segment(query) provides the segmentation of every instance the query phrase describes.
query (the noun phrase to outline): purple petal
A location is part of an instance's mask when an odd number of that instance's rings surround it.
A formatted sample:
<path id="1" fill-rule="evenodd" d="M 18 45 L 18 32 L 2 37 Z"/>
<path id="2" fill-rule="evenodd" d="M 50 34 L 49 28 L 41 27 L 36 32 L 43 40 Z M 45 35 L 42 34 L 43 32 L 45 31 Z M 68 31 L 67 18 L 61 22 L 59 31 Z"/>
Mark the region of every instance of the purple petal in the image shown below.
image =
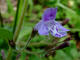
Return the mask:
<path id="1" fill-rule="evenodd" d="M 42 19 L 39 23 L 37 23 L 34 29 L 37 30 L 39 30 L 41 26 L 43 23 Z"/>
<path id="2" fill-rule="evenodd" d="M 35 27 L 34 29 L 38 30 L 38 33 L 41 35 L 48 35 L 48 33 L 49 35 L 48 30 L 43 21 L 41 20 Z"/>
<path id="3" fill-rule="evenodd" d="M 40 29 L 38 31 L 39 34 L 42 35 L 49 35 L 47 27 L 43 24 L 42 24 Z"/>
<path id="4" fill-rule="evenodd" d="M 48 21 L 46 21 L 45 24 L 48 28 L 52 28 L 50 27 L 54 26 L 55 22 L 52 20 Z"/>
<path id="5" fill-rule="evenodd" d="M 45 11 L 43 15 L 42 20 L 37 24 L 36 25 L 34 29 L 38 30 L 38 33 L 41 35 L 49 35 L 49 31 L 53 36 L 61 38 L 59 37 L 63 37 L 67 35 L 67 32 L 65 31 L 69 31 L 69 30 L 63 27 L 59 22 L 55 21 L 56 16 L 57 8 L 49 8 L 46 10 Z M 45 21 L 46 21 L 46 22 L 45 23 Z"/>
<path id="6" fill-rule="evenodd" d="M 44 12 L 42 19 L 42 20 L 46 21 L 53 20 L 56 18 L 57 8 L 47 8 Z"/>
<path id="7" fill-rule="evenodd" d="M 62 31 L 70 31 L 70 30 L 65 28 L 62 26 L 61 26 L 58 28 Z"/>
<path id="8" fill-rule="evenodd" d="M 58 32 L 58 30 L 56 26 L 55 25 L 53 30 L 50 30 L 51 34 L 56 37 L 60 38 L 66 36 L 67 34 L 67 33 L 63 31 L 64 32 Z"/>
<path id="9" fill-rule="evenodd" d="M 63 27 L 59 22 L 55 21 L 56 26 L 57 26 L 59 31 L 70 31 L 70 30 Z"/>
<path id="10" fill-rule="evenodd" d="M 58 32 L 58 35 L 56 32 L 55 37 L 56 37 L 60 38 L 66 36 L 68 34 L 65 32 Z"/>
<path id="11" fill-rule="evenodd" d="M 49 31 L 50 31 L 53 36 L 61 38 L 59 37 L 63 37 L 67 35 L 66 31 L 70 31 L 69 30 L 65 28 L 58 22 L 54 21 L 54 25 L 53 23 L 52 26 L 48 26 Z"/>

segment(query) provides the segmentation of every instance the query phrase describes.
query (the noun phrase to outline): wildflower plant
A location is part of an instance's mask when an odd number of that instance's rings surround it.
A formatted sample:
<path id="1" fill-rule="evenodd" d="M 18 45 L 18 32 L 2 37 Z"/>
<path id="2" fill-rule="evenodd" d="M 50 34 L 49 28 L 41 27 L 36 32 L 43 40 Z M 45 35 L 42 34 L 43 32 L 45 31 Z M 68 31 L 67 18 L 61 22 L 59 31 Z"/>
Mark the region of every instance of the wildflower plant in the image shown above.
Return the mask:
<path id="1" fill-rule="evenodd" d="M 22 53 L 26 52 L 27 53 L 30 51 L 27 51 L 27 47 L 30 47 L 28 46 L 30 42 L 37 34 L 37 32 L 41 35 L 49 35 L 50 34 L 55 37 L 59 38 L 63 37 L 67 35 L 67 31 L 69 31 L 69 30 L 63 27 L 59 22 L 55 20 L 56 18 L 57 8 L 47 8 L 44 12 L 42 16 L 42 18 L 39 23 L 38 22 L 34 28 L 33 28 L 31 33 L 28 38 L 26 42 L 25 41 L 23 45 L 23 42 L 20 41 L 22 40 L 18 40 L 18 38 L 20 34 L 24 18 L 26 10 L 26 8 L 28 8 L 29 1 L 28 0 L 24 0 L 23 5 L 21 5 L 22 3 L 21 2 L 23 1 L 19 0 L 18 0 L 17 9 L 16 13 L 15 18 L 13 29 L 12 34 L 12 38 L 8 40 L 9 50 L 6 57 L 4 50 L 1 50 L 1 53 L 3 60 L 11 60 L 12 58 L 13 56 L 14 58 L 13 54 L 14 50 L 17 54 L 16 57 L 17 60 L 20 59 Z M 49 56 L 51 54 L 56 52 L 56 50 L 62 49 L 69 46 L 69 40 L 71 39 L 69 39 L 59 42 L 55 42 L 54 40 L 54 43 L 58 44 L 59 43 L 63 43 L 58 45 L 52 44 L 51 43 L 52 46 L 55 45 L 55 47 L 51 47 L 53 48 L 49 50 L 51 51 L 43 51 L 40 53 L 35 53 L 38 55 L 45 54 L 45 56 Z M 19 9 L 20 5 L 22 8 L 23 9 Z M 0 26 L 4 27 L 3 24 Z M 64 25 L 67 23 L 65 22 L 63 25 Z M 20 48 L 17 46 L 22 46 Z M 29 10 L 31 11 L 29 13 L 31 12 L 33 10 Z M 22 44 L 20 45 L 21 42 Z M 47 52 L 46 54 L 44 53 Z M 33 0 L 29 0 L 31 1 Z M 31 9 L 33 8 L 29 8 Z M 29 14 L 27 14 L 29 15 L 31 14 Z"/>
<path id="2" fill-rule="evenodd" d="M 51 34 L 52 35 L 59 38 L 63 37 L 67 35 L 67 31 L 69 31 L 69 30 L 63 27 L 59 22 L 55 21 L 57 10 L 57 8 L 47 8 L 44 12 L 42 16 L 42 18 L 40 22 L 36 24 L 35 29 L 36 30 L 38 30 L 38 33 L 41 35 L 49 35 L 50 32 Z"/>

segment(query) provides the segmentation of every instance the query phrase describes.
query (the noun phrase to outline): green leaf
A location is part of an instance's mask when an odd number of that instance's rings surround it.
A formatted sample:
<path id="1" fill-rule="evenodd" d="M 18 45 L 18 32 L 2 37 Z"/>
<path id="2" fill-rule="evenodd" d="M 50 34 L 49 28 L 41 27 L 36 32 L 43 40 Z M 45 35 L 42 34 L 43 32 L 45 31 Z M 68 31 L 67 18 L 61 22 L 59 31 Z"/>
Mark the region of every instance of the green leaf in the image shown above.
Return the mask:
<path id="1" fill-rule="evenodd" d="M 22 51 L 21 56 L 19 59 L 20 60 L 25 60 L 27 58 L 27 54 L 23 52 Z"/>
<path id="2" fill-rule="evenodd" d="M 12 32 L 9 31 L 9 30 L 2 28 L 0 28 L 0 39 L 9 40 L 7 39 L 11 40 L 13 35 Z"/>
<path id="3" fill-rule="evenodd" d="M 38 57 L 39 56 L 31 55 L 29 59 L 30 60 L 42 60 Z"/>
<path id="4" fill-rule="evenodd" d="M 57 50 L 56 56 L 52 59 L 55 60 L 72 60 L 72 58 L 66 54 L 66 53 L 61 50 L 59 50 L 58 52 Z"/>

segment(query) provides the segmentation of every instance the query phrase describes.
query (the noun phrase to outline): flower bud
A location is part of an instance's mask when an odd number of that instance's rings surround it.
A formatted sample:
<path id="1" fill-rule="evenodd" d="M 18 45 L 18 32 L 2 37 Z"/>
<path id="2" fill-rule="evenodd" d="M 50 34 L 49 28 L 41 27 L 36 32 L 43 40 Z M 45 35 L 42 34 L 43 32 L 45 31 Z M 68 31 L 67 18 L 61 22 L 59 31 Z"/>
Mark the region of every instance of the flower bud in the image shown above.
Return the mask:
<path id="1" fill-rule="evenodd" d="M 31 34 L 31 38 L 32 38 L 37 34 L 37 30 L 33 29 Z"/>
<path id="2" fill-rule="evenodd" d="M 62 23 L 63 26 L 69 22 L 69 19 L 67 17 Z"/>

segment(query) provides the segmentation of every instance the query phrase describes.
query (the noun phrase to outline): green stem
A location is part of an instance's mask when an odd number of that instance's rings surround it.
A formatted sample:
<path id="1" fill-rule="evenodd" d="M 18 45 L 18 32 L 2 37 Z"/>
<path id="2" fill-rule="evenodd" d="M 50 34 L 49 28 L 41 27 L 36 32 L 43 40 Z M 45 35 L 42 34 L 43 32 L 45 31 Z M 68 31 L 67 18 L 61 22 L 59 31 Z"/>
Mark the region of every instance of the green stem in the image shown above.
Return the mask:
<path id="1" fill-rule="evenodd" d="M 13 34 L 15 31 L 18 19 L 18 15 L 19 11 L 20 0 L 18 0 L 17 9 L 15 18 L 13 30 Z"/>
<path id="2" fill-rule="evenodd" d="M 31 39 L 31 35 L 27 41 L 26 45 L 25 46 L 22 50 L 26 49 L 30 42 L 32 38 Z"/>
<path id="3" fill-rule="evenodd" d="M 23 10 L 22 11 L 19 23 L 15 31 L 13 39 L 15 43 L 17 39 L 21 29 L 23 21 L 24 16 L 26 9 L 28 0 L 24 0 Z"/>
<path id="4" fill-rule="evenodd" d="M 8 54 L 6 60 L 11 60 L 11 55 L 12 57 L 11 53 L 12 55 L 12 48 L 10 46 L 9 49 Z"/>
<path id="5" fill-rule="evenodd" d="M 22 9 L 21 15 L 18 26 L 17 27 L 14 34 L 13 39 L 15 43 L 17 39 L 18 38 L 19 32 L 20 32 L 23 21 L 24 16 L 26 9 L 27 5 L 27 1 L 29 0 L 24 0 L 23 11 Z M 11 60 L 11 57 L 13 50 L 10 46 L 9 48 L 8 55 L 6 59 L 7 60 Z"/>

